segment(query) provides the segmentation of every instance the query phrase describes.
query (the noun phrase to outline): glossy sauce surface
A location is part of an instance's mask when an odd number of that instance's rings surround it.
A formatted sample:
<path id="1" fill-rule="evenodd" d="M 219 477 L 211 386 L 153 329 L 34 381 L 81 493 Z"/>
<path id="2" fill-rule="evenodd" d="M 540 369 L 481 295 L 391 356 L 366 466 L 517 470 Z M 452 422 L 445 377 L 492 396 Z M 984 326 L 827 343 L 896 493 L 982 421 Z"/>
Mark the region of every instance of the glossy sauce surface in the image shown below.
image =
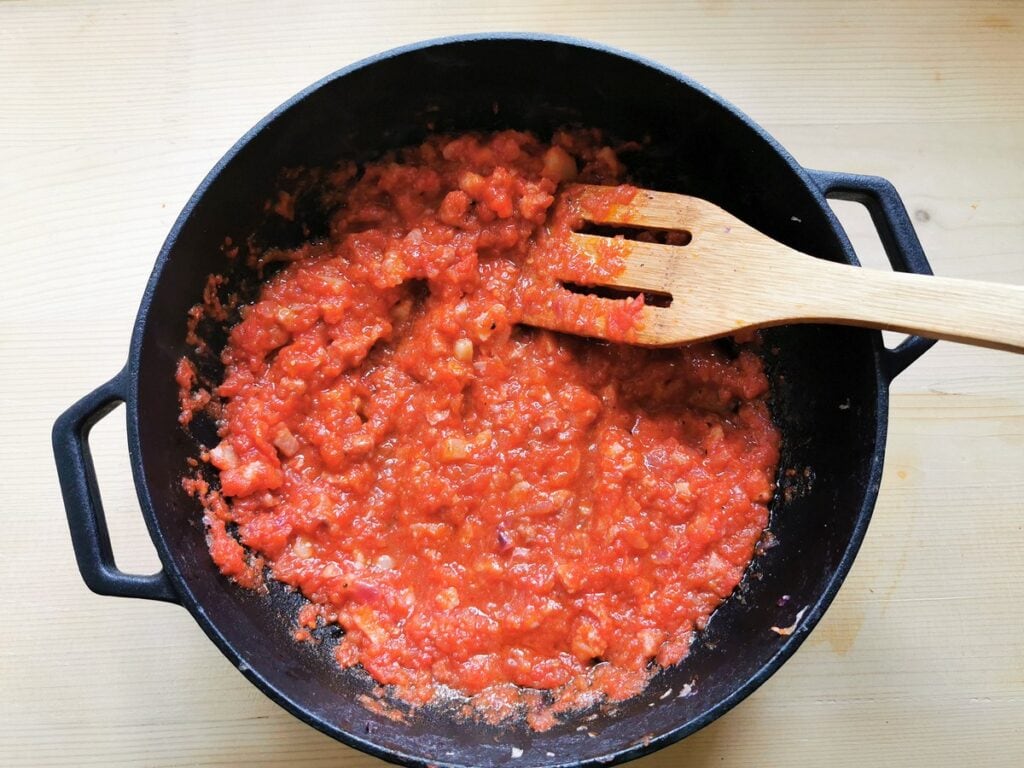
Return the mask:
<path id="1" fill-rule="evenodd" d="M 559 244 L 580 219 L 571 201 L 556 202 L 559 185 L 572 180 L 616 185 L 626 173 L 615 151 L 594 132 L 559 132 L 548 145 L 522 132 L 433 138 L 362 170 L 340 169 L 327 184 L 341 204 L 331 220 L 330 240 L 278 256 L 292 262 L 266 283 L 256 303 L 246 307 L 223 352 L 226 374 L 216 389 L 221 442 L 203 457 L 219 470 L 220 489 L 187 481 L 204 503 L 212 556 L 224 574 L 253 589 L 268 575 L 301 591 L 310 601 L 297 618 L 300 641 L 327 622 L 344 628 L 334 653 L 341 667 L 360 665 L 407 702 L 423 704 L 448 687 L 501 715 L 521 704 L 524 689 L 554 691 L 561 709 L 637 694 L 655 669 L 683 659 L 693 634 L 739 582 L 768 519 L 780 441 L 764 400 L 769 387 L 758 356 L 749 346 L 697 345 L 673 350 L 649 350 L 554 334 L 518 325 L 524 302 L 546 300 L 556 274 L 576 258 Z M 582 323 L 606 322 L 626 340 L 642 299 L 620 302 L 599 315 L 571 294 L 559 311 L 579 313 Z M 186 360 L 177 373 L 183 391 L 195 385 Z M 533 708 L 533 726 L 546 728 L 553 720 Z M 184 393 L 185 412 L 199 401 Z"/>

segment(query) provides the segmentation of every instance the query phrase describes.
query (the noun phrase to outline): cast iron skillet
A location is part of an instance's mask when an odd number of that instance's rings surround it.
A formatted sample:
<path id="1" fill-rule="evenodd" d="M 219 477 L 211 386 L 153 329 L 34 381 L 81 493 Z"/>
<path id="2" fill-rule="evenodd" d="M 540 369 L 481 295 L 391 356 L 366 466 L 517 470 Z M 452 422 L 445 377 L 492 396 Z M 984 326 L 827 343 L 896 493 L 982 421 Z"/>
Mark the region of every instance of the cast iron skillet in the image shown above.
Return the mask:
<path id="1" fill-rule="evenodd" d="M 781 468 L 795 468 L 795 477 L 782 473 L 770 525 L 778 544 L 756 558 L 739 590 L 718 610 L 684 662 L 659 674 L 643 694 L 619 705 L 572 718 L 542 734 L 521 724 L 502 728 L 459 721 L 449 707 L 424 710 L 397 722 L 366 710 L 356 699 L 374 687 L 363 672 L 339 672 L 327 654 L 291 641 L 292 596 L 278 592 L 267 598 L 235 587 L 218 574 L 207 552 L 199 507 L 179 486 L 187 457 L 195 454 L 195 440 L 179 426 L 174 364 L 185 353 L 185 313 L 199 298 L 207 274 L 233 269 L 219 249 L 227 235 L 239 241 L 262 225 L 262 207 L 284 166 L 329 164 L 341 158 L 368 159 L 389 148 L 415 143 L 429 131 L 529 129 L 545 137 L 565 123 L 598 127 L 622 139 L 649 139 L 650 147 L 629 162 L 636 181 L 644 186 L 706 197 L 789 246 L 832 260 L 857 263 L 850 245 L 825 197 L 858 201 L 868 208 L 895 270 L 931 273 L 897 192 L 885 179 L 803 169 L 764 131 L 738 110 L 693 82 L 646 60 L 578 40 L 520 35 L 486 35 L 432 41 L 381 54 L 329 76 L 279 107 L 238 142 L 207 176 L 184 209 L 162 248 L 140 306 L 126 368 L 64 413 L 53 427 L 54 449 L 78 564 L 86 584 L 97 593 L 169 601 L 185 606 L 221 651 L 262 691 L 302 720 L 345 743 L 388 760 L 411 766 L 586 766 L 626 761 L 683 738 L 720 716 L 764 682 L 798 647 L 832 601 L 861 543 L 877 496 L 883 461 L 889 382 L 932 343 L 915 337 L 888 351 L 877 331 L 805 325 L 767 331 L 765 348 L 774 387 L 773 413 L 784 435 Z M 132 469 L 141 508 L 164 569 L 151 577 L 126 574 L 115 567 L 87 439 L 90 427 L 124 401 Z M 770 630 L 792 624 L 799 611 L 802 617 L 789 637 Z"/>

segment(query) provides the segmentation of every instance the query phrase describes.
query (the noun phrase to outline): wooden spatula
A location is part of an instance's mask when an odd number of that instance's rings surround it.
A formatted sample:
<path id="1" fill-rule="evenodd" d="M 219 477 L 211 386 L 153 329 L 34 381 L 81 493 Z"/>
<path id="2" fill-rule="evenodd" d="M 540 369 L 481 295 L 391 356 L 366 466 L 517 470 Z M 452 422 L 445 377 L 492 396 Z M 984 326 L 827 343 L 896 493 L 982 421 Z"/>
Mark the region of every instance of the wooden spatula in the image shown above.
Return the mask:
<path id="1" fill-rule="evenodd" d="M 632 195 L 625 188 L 573 185 L 562 194 L 571 195 L 584 220 L 597 224 L 681 233 L 667 239 L 687 244 L 674 245 L 572 232 L 567 246 L 585 258 L 576 258 L 570 274 L 554 274 L 563 283 L 648 292 L 672 299 L 668 306 L 642 306 L 627 340 L 644 346 L 666 346 L 712 338 L 750 329 L 792 323 L 825 322 L 892 330 L 1024 353 L 1024 286 L 877 271 L 822 260 L 787 247 L 756 230 L 710 202 L 689 196 L 638 189 Z M 532 302 L 523 318 L 526 323 L 559 331 L 610 338 L 609 323 L 585 323 L 565 311 L 567 303 L 556 301 Z M 584 296 L 570 306 L 577 308 L 592 300 L 590 311 L 608 311 L 609 300 Z"/>

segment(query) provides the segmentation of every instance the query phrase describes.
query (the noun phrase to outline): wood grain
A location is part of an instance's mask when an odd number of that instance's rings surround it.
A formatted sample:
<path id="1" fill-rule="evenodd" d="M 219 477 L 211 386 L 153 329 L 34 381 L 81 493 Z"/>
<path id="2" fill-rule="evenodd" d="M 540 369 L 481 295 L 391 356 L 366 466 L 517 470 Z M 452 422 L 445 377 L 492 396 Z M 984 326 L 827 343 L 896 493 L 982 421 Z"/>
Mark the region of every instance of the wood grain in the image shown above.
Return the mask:
<path id="1" fill-rule="evenodd" d="M 1024 354 L 1024 285 L 893 272 L 892 268 L 866 269 L 820 260 L 766 236 L 720 206 L 693 196 L 639 188 L 628 203 L 616 203 L 617 188 L 577 184 L 564 189 L 562 196 L 577 201 L 582 220 L 593 224 L 685 232 L 691 239 L 683 246 L 574 232 L 567 235 L 569 249 L 588 258 L 554 277 L 568 283 L 656 293 L 670 301 L 667 306 L 649 304 L 641 308 L 637 329 L 627 338 L 636 344 L 658 347 L 702 341 L 749 329 L 760 329 L 790 323 L 836 323 L 919 335 Z M 615 340 L 604 323 L 580 328 L 578 307 L 569 313 L 552 310 L 553 302 L 530 302 L 523 322 L 557 331 Z M 600 319 L 613 310 L 613 301 L 584 295 L 585 311 Z M 622 262 L 620 270 L 608 276 L 599 268 L 611 252 Z M 565 292 L 555 285 L 552 295 Z"/>
<path id="2" fill-rule="evenodd" d="M 269 109 L 326 73 L 381 49 L 445 33 L 513 29 L 574 34 L 630 49 L 685 72 L 747 110 L 807 166 L 886 175 L 902 193 L 938 275 L 1024 283 L 1024 6 L 1017 3 L 896 2 L 666 3 L 468 3 L 95 3 L 25 1 L 0 3 L 0 292 L 0 417 L 4 426 L 0 487 L 6 503 L 0 546 L 0 766 L 379 766 L 381 762 L 339 745 L 285 714 L 236 673 L 181 608 L 91 595 L 75 569 L 49 448 L 51 422 L 70 403 L 117 371 L 125 360 L 131 323 L 156 252 L 182 205 L 218 157 Z M 634 764 L 648 768 L 675 766 L 1021 765 L 1024 754 L 1024 412 L 1024 361 L 1022 357 L 941 342 L 895 382 L 886 472 L 875 518 L 851 575 L 821 625 L 784 669 L 732 713 L 678 745 Z M 98 425 L 93 441 L 119 565 L 144 572 L 157 564 L 139 515 L 127 465 L 121 410 Z M 861 208 L 836 204 L 863 262 L 881 264 L 880 246 Z"/>

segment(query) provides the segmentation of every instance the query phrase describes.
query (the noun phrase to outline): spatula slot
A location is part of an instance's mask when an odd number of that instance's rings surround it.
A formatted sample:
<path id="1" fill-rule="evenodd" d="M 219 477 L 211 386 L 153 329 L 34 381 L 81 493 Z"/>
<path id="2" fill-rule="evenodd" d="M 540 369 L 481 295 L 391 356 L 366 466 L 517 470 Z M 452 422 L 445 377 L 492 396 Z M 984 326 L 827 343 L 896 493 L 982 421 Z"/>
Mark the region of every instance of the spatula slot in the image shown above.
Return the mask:
<path id="1" fill-rule="evenodd" d="M 692 240 L 692 232 L 685 229 L 656 229 L 648 227 L 637 227 L 618 225 L 601 224 L 585 221 L 583 225 L 575 231 L 581 234 L 585 234 L 611 238 L 619 237 L 626 240 L 680 246 L 688 245 Z"/>
<path id="2" fill-rule="evenodd" d="M 672 300 L 671 294 L 648 291 L 641 291 L 624 289 L 607 286 L 586 285 L 570 282 L 563 282 L 562 286 L 568 291 L 576 294 L 594 296 L 600 298 L 621 300 L 622 299 L 633 299 L 643 295 L 645 305 L 663 308 L 671 306 Z"/>

